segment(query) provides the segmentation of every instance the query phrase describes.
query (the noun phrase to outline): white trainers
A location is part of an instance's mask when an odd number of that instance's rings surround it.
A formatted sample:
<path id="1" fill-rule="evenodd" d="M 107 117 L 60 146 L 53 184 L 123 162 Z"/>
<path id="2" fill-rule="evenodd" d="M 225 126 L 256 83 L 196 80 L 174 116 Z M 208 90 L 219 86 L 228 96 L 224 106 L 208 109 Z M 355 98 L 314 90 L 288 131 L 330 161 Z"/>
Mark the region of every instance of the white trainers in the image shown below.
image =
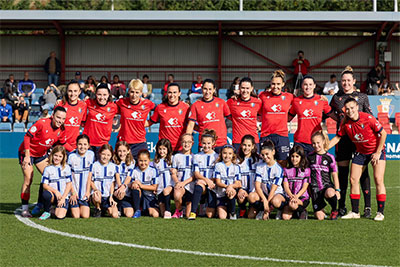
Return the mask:
<path id="1" fill-rule="evenodd" d="M 351 213 L 350 211 L 347 215 L 340 217 L 343 219 L 360 219 L 360 213 L 356 213 L 351 211 Z"/>
<path id="2" fill-rule="evenodd" d="M 25 218 L 32 218 L 32 216 L 30 212 L 28 211 L 30 210 L 24 210 L 21 212 L 21 216 Z"/>
<path id="3" fill-rule="evenodd" d="M 374 219 L 376 221 L 383 221 L 384 220 L 384 216 L 381 212 L 377 212 L 377 214 Z"/>
<path id="4" fill-rule="evenodd" d="M 262 220 L 263 219 L 264 211 L 259 211 L 257 215 L 256 216 L 256 220 Z"/>
<path id="5" fill-rule="evenodd" d="M 276 218 L 274 219 L 278 220 L 282 220 L 282 210 L 278 210 L 276 216 Z"/>
<path id="6" fill-rule="evenodd" d="M 167 219 L 171 219 L 172 215 L 171 217 L 171 212 L 167 211 L 164 212 L 164 217 L 162 218 Z"/>

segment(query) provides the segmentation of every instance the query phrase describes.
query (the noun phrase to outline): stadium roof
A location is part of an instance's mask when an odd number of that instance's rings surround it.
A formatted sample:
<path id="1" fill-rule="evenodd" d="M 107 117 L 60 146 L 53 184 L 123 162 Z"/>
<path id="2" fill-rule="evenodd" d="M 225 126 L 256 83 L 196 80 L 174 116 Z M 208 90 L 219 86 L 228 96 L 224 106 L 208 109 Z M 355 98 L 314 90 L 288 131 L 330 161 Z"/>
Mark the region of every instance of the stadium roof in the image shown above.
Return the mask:
<path id="1" fill-rule="evenodd" d="M 340 31 L 363 32 L 376 32 L 384 22 L 398 23 L 400 19 L 400 12 L 361 12 L 305 11 L 93 11 L 71 10 L 66 11 L 54 10 L 0 10 L 0 29 L 5 30 L 47 30 L 54 29 L 56 24 L 66 31 L 95 30 L 138 31 L 149 30 L 153 31 L 162 30 L 201 30 L 212 31 L 217 30 L 220 22 L 224 31 L 326 31 L 336 32 Z M 396 27 L 395 32 L 399 32 L 400 28 Z"/>

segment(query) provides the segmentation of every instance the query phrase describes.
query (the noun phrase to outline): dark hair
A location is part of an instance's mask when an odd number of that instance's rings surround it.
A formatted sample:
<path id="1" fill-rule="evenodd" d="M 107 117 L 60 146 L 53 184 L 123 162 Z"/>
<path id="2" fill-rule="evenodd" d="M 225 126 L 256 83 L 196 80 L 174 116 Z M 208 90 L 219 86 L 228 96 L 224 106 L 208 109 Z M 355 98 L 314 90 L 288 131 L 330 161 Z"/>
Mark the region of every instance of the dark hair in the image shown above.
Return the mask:
<path id="1" fill-rule="evenodd" d="M 337 75 L 334 74 L 330 75 L 331 80 L 332 78 L 336 78 L 336 76 Z"/>
<path id="2" fill-rule="evenodd" d="M 204 88 L 204 85 L 207 83 L 211 83 L 213 86 L 215 90 L 213 95 L 216 97 L 217 95 L 216 84 L 214 80 L 210 79 L 206 79 L 203 81 L 202 88 Z"/>
<path id="3" fill-rule="evenodd" d="M 174 75 L 172 74 L 168 74 L 168 76 L 170 76 L 174 78 Z"/>
<path id="4" fill-rule="evenodd" d="M 295 153 L 299 155 L 301 158 L 299 165 L 299 169 L 302 171 L 303 171 L 307 168 L 309 163 L 308 162 L 306 155 L 302 146 L 298 145 L 295 145 L 290 151 L 289 153 L 288 168 L 293 168 L 294 166 L 291 160 L 291 156 Z M 297 170 L 296 171 L 297 173 Z"/>
<path id="5" fill-rule="evenodd" d="M 81 134 L 77 137 L 76 142 L 77 143 L 82 139 L 86 139 L 89 144 L 90 144 L 90 139 L 88 135 L 85 134 Z"/>
<path id="6" fill-rule="evenodd" d="M 354 102 L 358 105 L 358 103 L 356 99 L 352 97 L 350 97 L 346 99 L 344 103 L 345 106 L 347 103 Z"/>
<path id="7" fill-rule="evenodd" d="M 103 75 L 102 77 L 101 75 L 100 82 L 101 83 L 103 83 L 102 80 L 104 77 L 106 79 L 106 83 L 109 83 L 107 76 Z"/>
<path id="8" fill-rule="evenodd" d="M 78 81 L 74 80 L 72 80 L 67 84 L 66 89 L 62 100 L 63 104 L 69 103 L 68 90 L 68 89 L 71 85 L 75 85 L 74 84 L 78 86 L 79 90 L 81 91 L 80 85 L 79 85 Z"/>
<path id="9" fill-rule="evenodd" d="M 242 83 L 246 82 L 250 83 L 252 87 L 253 87 L 253 82 L 251 78 L 247 77 L 243 77 L 240 81 L 239 85 L 239 89 L 241 87 Z M 258 97 L 254 89 L 254 87 L 253 90 L 252 90 L 250 95 L 253 97 Z"/>
<path id="10" fill-rule="evenodd" d="M 108 100 L 107 98 L 107 102 L 111 102 L 113 101 L 112 96 L 110 89 L 107 84 L 103 83 L 99 83 L 97 87 L 96 88 L 95 92 L 97 95 L 97 91 L 100 89 L 106 89 L 108 91 L 109 95 Z"/>
<path id="11" fill-rule="evenodd" d="M 201 141 L 204 138 L 208 137 L 213 139 L 214 141 L 215 142 L 218 138 L 217 134 L 216 136 L 216 131 L 212 129 L 205 129 L 202 134 L 201 137 Z"/>
<path id="12" fill-rule="evenodd" d="M 234 82 L 237 80 L 239 80 L 240 83 L 240 77 L 235 77 L 232 82 L 232 85 L 236 83 Z"/>
<path id="13" fill-rule="evenodd" d="M 267 149 L 273 151 L 275 150 L 275 146 L 273 142 L 272 141 L 268 139 L 268 140 L 265 141 L 262 145 L 260 151 L 261 151 L 265 149 Z"/>
<path id="14" fill-rule="evenodd" d="M 115 74 L 113 77 L 113 80 L 116 76 L 119 80 L 119 75 Z"/>
<path id="15" fill-rule="evenodd" d="M 173 86 L 177 86 L 180 93 L 181 91 L 181 89 L 179 84 L 175 82 L 171 83 L 169 83 L 167 87 L 167 92 L 169 88 Z M 168 103 L 168 99 L 167 94 L 165 94 L 162 99 L 162 103 Z M 179 96 L 179 101 L 181 100 Z"/>
<path id="16" fill-rule="evenodd" d="M 300 50 L 299 49 L 298 54 L 300 53 L 304 54 L 304 51 Z"/>
<path id="17" fill-rule="evenodd" d="M 215 163 L 222 162 L 223 162 L 222 154 L 224 149 L 229 148 L 227 149 L 232 149 L 233 151 L 232 163 L 236 164 L 237 160 L 237 156 L 235 152 L 235 148 L 231 145 L 229 144 L 225 144 L 227 145 L 224 145 L 221 149 L 218 157 L 216 161 L 215 162 Z"/>
<path id="18" fill-rule="evenodd" d="M 259 159 L 259 156 L 258 156 L 256 144 L 254 136 L 250 135 L 244 135 L 241 140 L 241 144 L 246 140 L 250 140 L 254 147 L 251 152 L 251 156 L 250 156 L 252 160 L 252 164 L 256 163 Z M 240 163 L 240 164 L 244 161 L 245 157 L 244 153 L 242 149 L 242 146 L 240 145 L 238 153 L 238 159 Z"/>
<path id="19" fill-rule="evenodd" d="M 142 77 L 142 79 L 146 78 L 149 79 L 149 76 L 146 74 L 145 73 Z"/>
<path id="20" fill-rule="evenodd" d="M 316 83 L 314 77 L 310 75 L 305 75 L 303 78 L 302 84 L 303 83 L 305 79 L 311 79 L 314 83 L 315 84 Z"/>
<path id="21" fill-rule="evenodd" d="M 58 106 L 54 109 L 53 114 L 54 114 L 59 111 L 63 112 L 67 112 L 65 108 L 61 106 Z"/>
<path id="22" fill-rule="evenodd" d="M 150 160 L 150 152 L 146 149 L 142 149 L 138 152 L 137 157 L 138 159 L 140 155 L 147 155 Z"/>
<path id="23" fill-rule="evenodd" d="M 113 147 L 109 144 L 105 144 L 101 146 L 98 152 L 98 154 L 100 154 L 105 150 L 109 150 L 111 153 L 111 157 L 110 161 L 111 160 L 114 154 Z"/>
<path id="24" fill-rule="evenodd" d="M 168 139 L 162 138 L 164 139 L 161 139 L 157 142 L 155 150 L 155 155 L 154 162 L 157 163 L 160 161 L 161 157 L 158 151 L 158 149 L 162 146 L 166 147 L 168 152 L 167 153 L 166 158 L 165 160 L 168 165 L 171 165 L 172 163 L 172 147 L 171 143 Z"/>

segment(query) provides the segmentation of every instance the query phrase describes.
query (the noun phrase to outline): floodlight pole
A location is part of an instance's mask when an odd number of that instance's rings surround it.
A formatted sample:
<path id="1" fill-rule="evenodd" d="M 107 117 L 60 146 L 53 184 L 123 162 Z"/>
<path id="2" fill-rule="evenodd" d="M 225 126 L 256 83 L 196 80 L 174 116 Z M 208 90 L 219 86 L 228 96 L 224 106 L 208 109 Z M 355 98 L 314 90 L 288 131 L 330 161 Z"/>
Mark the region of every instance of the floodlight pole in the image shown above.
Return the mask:
<path id="1" fill-rule="evenodd" d="M 377 12 L 377 0 L 373 0 L 373 12 Z"/>
<path id="2" fill-rule="evenodd" d="M 398 12 L 398 1 L 396 0 L 394 0 L 394 12 Z"/>

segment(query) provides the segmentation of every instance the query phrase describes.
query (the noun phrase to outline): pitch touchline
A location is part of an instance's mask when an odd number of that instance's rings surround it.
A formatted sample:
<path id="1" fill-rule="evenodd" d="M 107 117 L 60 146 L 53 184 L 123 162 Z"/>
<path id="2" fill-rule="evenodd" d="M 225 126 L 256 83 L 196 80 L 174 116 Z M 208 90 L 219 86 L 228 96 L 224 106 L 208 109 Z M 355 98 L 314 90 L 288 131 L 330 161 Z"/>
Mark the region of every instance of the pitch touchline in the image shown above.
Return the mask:
<path id="1" fill-rule="evenodd" d="M 55 234 L 67 237 L 74 238 L 105 244 L 129 247 L 157 251 L 177 253 L 188 254 L 200 256 L 222 257 L 246 260 L 265 261 L 276 262 L 289 263 L 306 264 L 329 265 L 342 266 L 365 267 L 384 267 L 379 265 L 365 265 L 348 263 L 332 262 L 310 261 L 296 260 L 280 259 L 265 257 L 257 257 L 251 256 L 237 255 L 214 253 L 205 252 L 197 251 L 190 251 L 178 249 L 172 249 L 155 247 L 115 241 L 106 240 L 68 233 L 48 228 L 44 226 L 35 223 L 29 219 L 21 217 L 15 210 L 15 217 L 20 221 L 26 225 L 31 227 L 48 233 Z"/>

